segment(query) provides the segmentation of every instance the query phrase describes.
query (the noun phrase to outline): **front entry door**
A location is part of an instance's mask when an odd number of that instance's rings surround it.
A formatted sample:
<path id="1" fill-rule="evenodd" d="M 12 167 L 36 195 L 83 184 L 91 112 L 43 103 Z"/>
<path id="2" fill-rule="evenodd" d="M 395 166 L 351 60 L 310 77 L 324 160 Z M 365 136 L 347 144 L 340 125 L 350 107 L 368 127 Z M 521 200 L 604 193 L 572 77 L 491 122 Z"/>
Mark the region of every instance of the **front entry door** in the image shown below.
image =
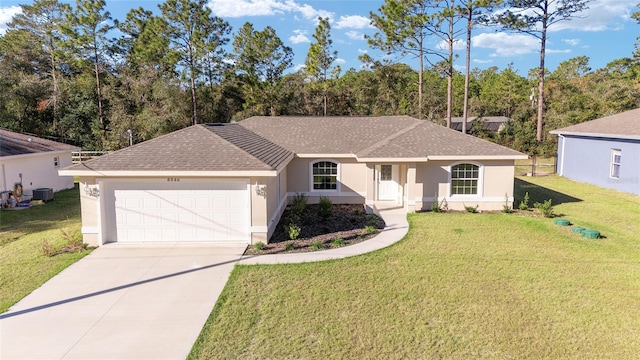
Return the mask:
<path id="1" fill-rule="evenodd" d="M 389 201 L 397 201 L 398 193 L 398 176 L 399 170 L 397 165 L 380 165 L 378 169 L 378 200 Z"/>

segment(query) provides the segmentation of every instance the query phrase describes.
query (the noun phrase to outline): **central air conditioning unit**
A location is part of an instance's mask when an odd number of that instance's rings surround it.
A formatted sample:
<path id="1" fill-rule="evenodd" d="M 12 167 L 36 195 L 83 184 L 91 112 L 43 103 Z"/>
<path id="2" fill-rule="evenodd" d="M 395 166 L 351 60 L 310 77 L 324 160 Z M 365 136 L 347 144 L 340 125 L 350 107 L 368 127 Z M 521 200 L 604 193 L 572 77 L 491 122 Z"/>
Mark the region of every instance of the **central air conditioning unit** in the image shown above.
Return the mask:
<path id="1" fill-rule="evenodd" d="M 36 200 L 49 201 L 54 199 L 53 193 L 53 189 L 51 188 L 37 188 L 39 189 L 34 189 L 33 192 L 32 200 Z"/>

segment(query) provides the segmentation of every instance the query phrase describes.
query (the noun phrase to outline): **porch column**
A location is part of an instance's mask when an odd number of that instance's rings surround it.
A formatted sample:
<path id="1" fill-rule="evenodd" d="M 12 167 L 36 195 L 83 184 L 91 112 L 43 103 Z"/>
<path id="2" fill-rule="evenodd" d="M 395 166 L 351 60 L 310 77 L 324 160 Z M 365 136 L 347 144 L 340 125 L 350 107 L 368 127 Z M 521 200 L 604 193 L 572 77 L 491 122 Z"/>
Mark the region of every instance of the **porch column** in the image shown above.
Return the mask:
<path id="1" fill-rule="evenodd" d="M 408 163 L 407 166 L 406 176 L 405 195 L 404 203 L 405 205 L 405 211 L 410 212 L 415 212 L 416 208 L 416 197 L 417 193 L 416 188 L 416 178 L 417 174 L 416 169 L 416 163 Z"/>
<path id="2" fill-rule="evenodd" d="M 367 163 L 366 166 L 366 191 L 365 208 L 368 213 L 372 213 L 373 211 L 376 193 L 375 170 L 375 165 L 371 163 Z"/>

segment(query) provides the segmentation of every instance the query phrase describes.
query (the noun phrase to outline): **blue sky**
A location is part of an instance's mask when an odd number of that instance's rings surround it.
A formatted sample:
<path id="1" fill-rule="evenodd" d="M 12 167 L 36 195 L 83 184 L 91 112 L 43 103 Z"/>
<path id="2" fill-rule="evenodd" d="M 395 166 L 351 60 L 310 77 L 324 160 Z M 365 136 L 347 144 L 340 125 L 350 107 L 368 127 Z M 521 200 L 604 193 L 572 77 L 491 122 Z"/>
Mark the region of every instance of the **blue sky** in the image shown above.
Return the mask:
<path id="1" fill-rule="evenodd" d="M 295 53 L 294 70 L 302 66 L 319 16 L 330 18 L 334 49 L 338 51 L 338 63 L 344 71 L 352 67 L 358 69 L 362 65 L 356 58 L 363 53 L 367 53 L 375 59 L 381 59 L 387 55 L 370 48 L 363 36 L 377 31 L 369 25 L 369 12 L 377 12 L 384 0 L 210 0 L 208 4 L 214 14 L 223 18 L 232 25 L 234 33 L 246 22 L 253 23 L 255 29 L 260 30 L 267 26 L 273 27 L 279 36 Z M 550 30 L 547 45 L 546 67 L 552 71 L 563 61 L 579 56 L 589 56 L 591 69 L 601 68 L 613 60 L 631 56 L 640 33 L 640 26 L 629 16 L 635 11 L 638 0 L 594 0 L 580 18 L 556 24 Z M 493 28 L 476 27 L 473 32 L 471 58 L 473 67 L 483 69 L 493 66 L 504 69 L 511 63 L 519 75 L 526 76 L 529 70 L 538 66 L 540 46 L 538 40 L 528 35 L 503 32 Z M 140 7 L 155 11 L 163 1 L 149 0 L 107 0 L 107 9 L 115 19 L 123 20 L 130 9 Z M 24 0 L 0 0 L 0 33 L 4 32 L 6 23 L 19 8 L 19 3 L 30 3 Z M 462 41 L 457 44 L 459 58 L 454 65 L 460 70 L 464 69 L 465 45 Z M 391 55 L 389 60 L 407 63 L 413 67 L 417 68 L 417 59 L 407 56 Z M 439 42 L 433 39 L 433 47 Z"/>

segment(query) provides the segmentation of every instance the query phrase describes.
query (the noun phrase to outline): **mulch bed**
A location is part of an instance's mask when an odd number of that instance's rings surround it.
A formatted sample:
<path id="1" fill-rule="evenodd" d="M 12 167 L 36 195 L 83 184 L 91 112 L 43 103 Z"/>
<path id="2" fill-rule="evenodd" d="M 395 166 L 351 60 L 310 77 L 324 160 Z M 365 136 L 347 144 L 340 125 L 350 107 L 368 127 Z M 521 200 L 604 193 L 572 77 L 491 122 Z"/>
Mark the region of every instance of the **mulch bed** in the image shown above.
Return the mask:
<path id="1" fill-rule="evenodd" d="M 318 205 L 307 205 L 299 219 L 300 235 L 296 240 L 291 240 L 286 230 L 290 220 L 290 209 L 285 210 L 269 243 L 264 245 L 263 249 L 258 249 L 254 246 L 250 246 L 244 254 L 255 255 L 317 251 L 312 245 L 319 243 L 323 245 L 323 249 L 327 249 L 354 244 L 375 237 L 385 225 L 384 221 L 378 216 L 374 214 L 366 214 L 363 205 L 345 204 L 337 204 L 332 207 L 332 215 L 325 219 L 318 214 Z M 339 237 L 344 245 L 334 246 L 330 243 Z M 376 230 L 370 233 L 365 229 L 370 226 Z M 286 249 L 289 243 L 294 245 L 292 249 Z"/>

